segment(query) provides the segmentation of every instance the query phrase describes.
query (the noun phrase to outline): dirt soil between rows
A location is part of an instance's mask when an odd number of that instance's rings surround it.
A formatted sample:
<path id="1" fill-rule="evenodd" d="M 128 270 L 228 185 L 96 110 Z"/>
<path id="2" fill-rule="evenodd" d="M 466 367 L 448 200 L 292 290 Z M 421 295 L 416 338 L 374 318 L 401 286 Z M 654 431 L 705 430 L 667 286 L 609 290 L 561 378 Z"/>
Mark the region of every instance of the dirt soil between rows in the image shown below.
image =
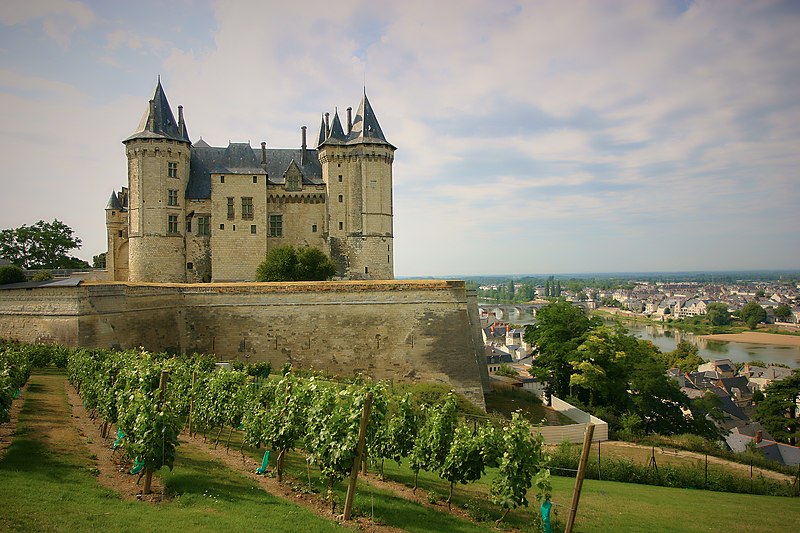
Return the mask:
<path id="1" fill-rule="evenodd" d="M 9 415 L 11 420 L 0 425 L 0 459 L 4 456 L 6 451 L 10 445 L 16 432 L 19 415 L 24 405 L 26 394 L 30 380 L 22 387 L 19 397 L 13 401 Z"/>

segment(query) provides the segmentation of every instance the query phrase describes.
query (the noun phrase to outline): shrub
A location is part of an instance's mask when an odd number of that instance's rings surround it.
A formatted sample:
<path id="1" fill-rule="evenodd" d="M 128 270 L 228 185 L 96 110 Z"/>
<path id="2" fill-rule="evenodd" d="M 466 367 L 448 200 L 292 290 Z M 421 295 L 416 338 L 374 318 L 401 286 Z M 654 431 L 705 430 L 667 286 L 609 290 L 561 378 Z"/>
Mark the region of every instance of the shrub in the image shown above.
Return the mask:
<path id="1" fill-rule="evenodd" d="M 47 281 L 53 279 L 53 274 L 48 270 L 39 270 L 32 276 L 32 281 Z"/>
<path id="2" fill-rule="evenodd" d="M 27 281 L 25 275 L 21 268 L 13 265 L 8 265 L 0 267 L 0 285 L 5 284 L 15 283 Z"/>

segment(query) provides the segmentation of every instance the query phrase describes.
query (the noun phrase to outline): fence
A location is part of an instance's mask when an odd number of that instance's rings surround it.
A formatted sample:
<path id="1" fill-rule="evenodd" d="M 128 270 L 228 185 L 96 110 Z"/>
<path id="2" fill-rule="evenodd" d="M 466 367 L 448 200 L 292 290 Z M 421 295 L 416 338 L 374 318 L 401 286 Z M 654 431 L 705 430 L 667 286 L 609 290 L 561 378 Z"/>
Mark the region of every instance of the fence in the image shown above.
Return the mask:
<path id="1" fill-rule="evenodd" d="M 546 426 L 538 428 L 534 430 L 541 434 L 544 440 L 545 444 L 558 444 L 565 441 L 573 443 L 579 443 L 583 442 L 584 434 L 589 423 L 595 424 L 593 442 L 608 441 L 608 424 L 604 421 L 583 411 L 572 405 L 554 396 L 551 396 L 551 407 L 576 422 L 576 424 L 561 426 Z"/>

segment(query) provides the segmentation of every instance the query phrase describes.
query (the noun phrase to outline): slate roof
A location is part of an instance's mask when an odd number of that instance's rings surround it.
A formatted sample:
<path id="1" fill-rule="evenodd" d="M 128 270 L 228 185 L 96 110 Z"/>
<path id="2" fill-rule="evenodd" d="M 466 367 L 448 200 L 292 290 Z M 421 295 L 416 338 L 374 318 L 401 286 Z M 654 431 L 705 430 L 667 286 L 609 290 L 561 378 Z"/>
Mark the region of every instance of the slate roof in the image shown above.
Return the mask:
<path id="1" fill-rule="evenodd" d="M 733 395 L 732 389 L 736 388 L 739 389 L 740 393 L 746 395 L 750 394 L 750 390 L 748 386 L 749 381 L 747 377 L 743 376 L 738 376 L 731 378 L 723 378 L 719 380 L 719 384 L 728 394 Z"/>
<path id="2" fill-rule="evenodd" d="M 365 92 L 355 115 L 350 133 L 346 134 L 342 129 L 337 112 L 334 117 L 330 132 L 326 136 L 324 121 L 321 126 L 318 142 L 318 147 L 326 143 L 335 144 L 356 144 L 365 143 L 384 144 L 397 149 L 387 141 L 378 122 L 377 118 Z"/>
<path id="3" fill-rule="evenodd" d="M 106 207 L 106 210 L 122 210 L 122 206 L 119 201 L 115 191 L 112 191 L 111 196 Z"/>
<path id="4" fill-rule="evenodd" d="M 211 174 L 246 174 L 266 176 L 269 184 L 285 184 L 284 174 L 293 160 L 297 162 L 301 161 L 302 148 L 292 149 L 281 149 L 267 148 L 266 153 L 266 170 L 261 164 L 261 148 L 253 148 L 247 143 L 232 143 L 227 147 L 213 147 L 202 141 L 197 141 L 191 151 L 190 174 L 186 192 L 186 199 L 202 199 L 211 197 Z M 315 149 L 306 149 L 305 165 L 297 163 L 302 175 L 302 185 L 314 185 L 323 184 L 321 167 Z"/>
<path id="5" fill-rule="evenodd" d="M 171 109 L 159 79 L 154 93 L 152 109 L 149 102 L 138 127 L 135 133 L 122 142 L 126 142 L 134 139 L 157 138 L 169 139 L 184 142 L 191 143 L 185 123 L 181 132 Z"/>

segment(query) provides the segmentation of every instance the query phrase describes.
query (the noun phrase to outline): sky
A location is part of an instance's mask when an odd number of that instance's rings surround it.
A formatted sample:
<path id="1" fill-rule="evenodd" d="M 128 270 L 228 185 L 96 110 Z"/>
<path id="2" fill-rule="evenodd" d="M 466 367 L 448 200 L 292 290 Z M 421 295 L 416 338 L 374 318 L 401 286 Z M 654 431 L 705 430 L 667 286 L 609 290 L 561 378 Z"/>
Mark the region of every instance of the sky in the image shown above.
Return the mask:
<path id="1" fill-rule="evenodd" d="M 135 130 L 160 77 L 173 110 L 183 104 L 189 135 L 223 147 L 231 141 L 286 148 L 300 146 L 300 126 L 307 125 L 314 139 L 322 113 L 358 106 L 364 85 L 387 140 L 398 147 L 393 168 L 395 276 L 414 276 L 774 269 L 800 269 L 800 1 L 519 1 L 501 0 L 415 1 L 152 1 L 3 0 L 0 27 L 0 229 L 57 218 L 72 227 L 84 246 L 74 254 L 87 260 L 106 249 L 104 208 L 112 191 L 128 184 L 123 140 Z"/>

